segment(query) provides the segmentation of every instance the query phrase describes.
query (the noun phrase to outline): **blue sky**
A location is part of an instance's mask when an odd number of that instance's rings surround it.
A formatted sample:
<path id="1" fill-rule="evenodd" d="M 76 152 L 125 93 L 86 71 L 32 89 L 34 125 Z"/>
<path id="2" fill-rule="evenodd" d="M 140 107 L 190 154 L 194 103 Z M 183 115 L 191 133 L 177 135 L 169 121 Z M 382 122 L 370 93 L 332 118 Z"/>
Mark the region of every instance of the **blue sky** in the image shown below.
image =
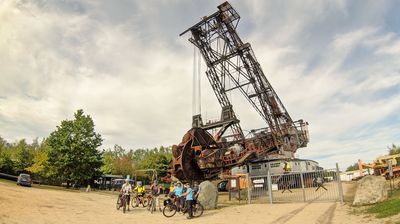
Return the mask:
<path id="1" fill-rule="evenodd" d="M 81 108 L 93 117 L 97 130 L 105 139 L 104 148 L 117 144 L 127 148 L 153 147 L 178 143 L 191 124 L 192 107 L 191 98 L 193 48 L 187 40 L 188 36 L 178 37 L 181 32 L 195 23 L 203 16 L 213 13 L 222 1 L 41 1 L 16 1 L 0 0 L 0 136 L 10 141 L 25 138 L 45 137 L 52 132 L 62 119 L 71 118 L 74 112 Z M 298 150 L 299 157 L 314 159 L 326 167 L 333 167 L 336 161 L 344 168 L 359 159 L 370 161 L 376 156 L 386 153 L 386 145 L 400 143 L 400 4 L 395 1 L 374 1 L 230 1 L 241 16 L 238 32 L 244 41 L 251 43 L 264 72 L 294 120 L 303 119 L 309 122 L 311 139 L 309 147 Z M 245 130 L 264 126 L 263 122 L 239 94 L 232 94 L 231 100 Z M 202 82 L 202 117 L 214 118 L 219 116 L 220 108 L 204 76 Z"/>

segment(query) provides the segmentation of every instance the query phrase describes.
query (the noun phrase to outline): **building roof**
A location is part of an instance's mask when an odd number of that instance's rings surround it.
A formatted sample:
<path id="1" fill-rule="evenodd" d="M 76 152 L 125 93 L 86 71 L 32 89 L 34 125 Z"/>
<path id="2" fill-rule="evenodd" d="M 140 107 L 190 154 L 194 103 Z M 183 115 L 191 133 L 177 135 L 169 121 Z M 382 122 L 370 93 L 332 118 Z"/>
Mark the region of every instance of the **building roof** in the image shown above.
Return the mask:
<path id="1" fill-rule="evenodd" d="M 123 178 L 123 176 L 121 175 L 115 175 L 109 174 L 105 174 L 100 177 L 107 178 Z"/>
<path id="2" fill-rule="evenodd" d="M 253 162 L 252 163 L 270 162 L 285 161 L 309 161 L 313 162 L 317 164 L 319 164 L 319 163 L 313 160 L 307 159 L 298 159 L 300 158 L 288 159 L 278 158 L 268 159 L 262 158 L 264 159 L 260 159 Z"/>

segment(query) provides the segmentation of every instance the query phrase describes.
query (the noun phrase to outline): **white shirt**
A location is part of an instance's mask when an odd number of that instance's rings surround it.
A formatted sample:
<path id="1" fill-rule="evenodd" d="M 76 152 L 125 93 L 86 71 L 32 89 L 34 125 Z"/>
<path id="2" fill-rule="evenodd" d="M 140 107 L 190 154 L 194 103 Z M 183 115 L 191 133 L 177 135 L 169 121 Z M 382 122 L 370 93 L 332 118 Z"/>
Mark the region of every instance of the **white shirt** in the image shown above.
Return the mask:
<path id="1" fill-rule="evenodd" d="M 131 193 L 132 189 L 131 185 L 128 183 L 124 183 L 126 184 L 123 184 L 121 189 L 123 193 Z"/>

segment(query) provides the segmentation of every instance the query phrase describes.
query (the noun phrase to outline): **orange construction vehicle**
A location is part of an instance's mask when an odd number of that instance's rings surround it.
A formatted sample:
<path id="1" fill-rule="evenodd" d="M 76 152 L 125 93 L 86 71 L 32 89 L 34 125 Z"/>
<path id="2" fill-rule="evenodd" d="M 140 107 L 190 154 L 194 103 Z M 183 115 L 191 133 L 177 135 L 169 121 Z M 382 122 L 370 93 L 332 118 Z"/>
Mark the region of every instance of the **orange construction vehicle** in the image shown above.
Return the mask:
<path id="1" fill-rule="evenodd" d="M 395 155 L 380 156 L 376 158 L 373 162 L 374 163 L 367 164 L 363 164 L 363 167 L 370 168 L 374 169 L 374 175 L 379 176 L 383 176 L 387 179 L 389 179 L 389 171 L 388 167 L 389 167 L 388 162 L 390 159 L 392 166 L 393 172 L 393 176 L 395 177 L 399 177 L 400 175 L 400 154 L 393 154 Z"/>

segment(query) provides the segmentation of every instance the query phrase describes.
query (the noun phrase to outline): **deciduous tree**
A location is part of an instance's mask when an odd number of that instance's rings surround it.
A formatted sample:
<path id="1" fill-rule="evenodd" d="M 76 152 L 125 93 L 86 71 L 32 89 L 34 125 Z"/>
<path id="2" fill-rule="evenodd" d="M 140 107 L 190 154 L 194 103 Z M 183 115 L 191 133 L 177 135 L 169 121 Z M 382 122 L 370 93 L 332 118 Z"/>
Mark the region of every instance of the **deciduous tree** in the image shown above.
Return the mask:
<path id="1" fill-rule="evenodd" d="M 102 164 L 102 159 L 101 152 L 96 149 L 101 146 L 102 140 L 101 135 L 95 132 L 94 127 L 94 123 L 92 119 L 89 115 L 84 115 L 83 110 L 78 110 L 74 115 L 74 120 L 66 120 L 62 121 L 55 131 L 51 133 L 48 139 L 48 143 L 50 147 L 49 156 L 49 162 L 51 166 L 55 168 L 58 176 L 65 181 L 67 181 L 67 188 L 71 182 L 82 182 L 93 178 L 99 175 Z"/>

